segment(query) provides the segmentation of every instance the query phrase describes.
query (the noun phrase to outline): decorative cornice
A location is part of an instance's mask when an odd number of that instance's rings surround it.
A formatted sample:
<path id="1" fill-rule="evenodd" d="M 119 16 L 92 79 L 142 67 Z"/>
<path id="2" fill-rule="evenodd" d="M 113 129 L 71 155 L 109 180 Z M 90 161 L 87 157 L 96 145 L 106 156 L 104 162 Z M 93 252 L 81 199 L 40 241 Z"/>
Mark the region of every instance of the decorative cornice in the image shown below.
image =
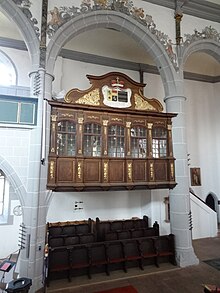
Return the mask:
<path id="1" fill-rule="evenodd" d="M 146 73 L 155 74 L 159 75 L 159 72 L 156 66 L 140 63 L 136 63 L 134 62 L 115 59 L 114 58 L 102 57 L 97 55 L 85 53 L 75 51 L 66 49 L 62 49 L 59 55 L 60 56 L 67 59 L 79 61 L 87 63 L 95 64 L 112 67 L 125 69 L 130 70 L 146 72 Z M 220 82 L 220 76 L 211 76 L 188 72 L 184 72 L 184 79 L 191 80 L 199 81 L 203 82 L 216 83 Z M 5 47 L 21 50 L 27 51 L 26 45 L 23 41 L 0 37 L 0 46 Z"/>
<path id="2" fill-rule="evenodd" d="M 187 46 L 192 43 L 199 40 L 203 40 L 207 39 L 217 41 L 215 42 L 220 42 L 220 34 L 217 32 L 218 31 L 210 26 L 209 27 L 207 26 L 200 32 L 195 29 L 193 34 L 186 34 L 184 35 L 186 39 L 185 40 L 183 44 L 183 46 Z"/>

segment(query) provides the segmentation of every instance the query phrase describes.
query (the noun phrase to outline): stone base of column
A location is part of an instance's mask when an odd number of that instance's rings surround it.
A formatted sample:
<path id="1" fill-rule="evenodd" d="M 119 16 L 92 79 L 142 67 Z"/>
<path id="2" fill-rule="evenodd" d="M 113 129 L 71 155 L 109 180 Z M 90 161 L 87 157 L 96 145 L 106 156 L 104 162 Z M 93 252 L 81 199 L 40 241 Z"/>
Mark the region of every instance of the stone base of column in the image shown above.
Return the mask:
<path id="1" fill-rule="evenodd" d="M 187 249 L 177 249 L 176 252 L 176 259 L 177 265 L 183 268 L 189 266 L 193 265 L 197 265 L 199 264 L 199 260 L 195 254 L 193 248 L 189 248 Z"/>

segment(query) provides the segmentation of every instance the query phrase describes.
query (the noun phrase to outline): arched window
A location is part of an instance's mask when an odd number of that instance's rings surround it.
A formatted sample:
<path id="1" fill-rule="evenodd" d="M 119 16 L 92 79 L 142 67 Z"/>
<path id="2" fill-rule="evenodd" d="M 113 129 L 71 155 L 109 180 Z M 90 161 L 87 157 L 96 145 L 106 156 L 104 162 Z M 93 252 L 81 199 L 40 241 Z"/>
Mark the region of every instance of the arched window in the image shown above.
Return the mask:
<path id="1" fill-rule="evenodd" d="M 0 170 L 0 215 L 3 215 L 4 206 L 4 202 L 5 188 L 5 177 L 4 173 Z"/>
<path id="2" fill-rule="evenodd" d="M 131 154 L 132 158 L 146 158 L 147 152 L 147 146 L 146 131 L 146 127 L 136 126 L 131 128 Z"/>
<path id="3" fill-rule="evenodd" d="M 152 145 L 153 157 L 156 158 L 162 158 L 167 156 L 167 129 L 163 127 L 155 127 L 153 128 L 152 137 Z"/>
<path id="4" fill-rule="evenodd" d="M 4 223 L 7 222 L 9 206 L 9 182 L 8 182 L 6 177 L 3 171 L 1 169 L 0 171 L 0 223 Z"/>
<path id="5" fill-rule="evenodd" d="M 96 123 L 86 123 L 84 126 L 83 146 L 83 154 L 86 156 L 90 156 L 94 157 L 101 156 L 101 144 L 102 140 L 101 133 L 101 125 L 100 125 Z"/>
<path id="6" fill-rule="evenodd" d="M 117 125 L 112 125 L 108 127 L 108 155 L 111 157 L 124 157 L 125 155 L 125 129 L 123 126 Z"/>
<path id="7" fill-rule="evenodd" d="M 76 126 L 75 122 L 67 120 L 62 120 L 64 121 L 59 121 L 57 127 L 57 155 L 64 156 L 75 156 L 76 152 Z"/>
<path id="8" fill-rule="evenodd" d="M 16 85 L 17 81 L 17 76 L 14 64 L 6 54 L 0 50 L 0 86 L 7 86 Z"/>

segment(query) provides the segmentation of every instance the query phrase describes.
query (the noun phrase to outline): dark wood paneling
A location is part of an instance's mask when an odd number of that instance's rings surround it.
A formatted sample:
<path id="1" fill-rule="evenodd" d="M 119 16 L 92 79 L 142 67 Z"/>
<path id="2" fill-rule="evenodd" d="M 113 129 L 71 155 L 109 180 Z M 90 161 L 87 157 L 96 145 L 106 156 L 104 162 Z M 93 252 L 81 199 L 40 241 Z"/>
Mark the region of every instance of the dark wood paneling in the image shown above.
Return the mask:
<path id="1" fill-rule="evenodd" d="M 133 181 L 142 182 L 146 182 L 147 180 L 147 164 L 146 160 L 133 160 Z"/>
<path id="2" fill-rule="evenodd" d="M 75 161 L 73 158 L 72 160 L 69 158 L 61 158 L 63 159 L 58 159 L 57 164 L 57 179 L 58 183 L 65 182 L 71 182 L 75 181 Z"/>
<path id="3" fill-rule="evenodd" d="M 167 179 L 167 162 L 164 160 L 157 160 L 159 161 L 155 161 L 154 166 L 155 181 L 166 181 Z"/>
<path id="4" fill-rule="evenodd" d="M 101 160 L 99 159 L 85 159 L 84 162 L 84 183 L 89 183 L 93 182 L 96 183 L 100 182 L 101 184 Z"/>
<path id="5" fill-rule="evenodd" d="M 125 181 L 125 161 L 123 160 L 110 160 L 109 163 L 109 181 L 112 183 L 124 183 Z"/>

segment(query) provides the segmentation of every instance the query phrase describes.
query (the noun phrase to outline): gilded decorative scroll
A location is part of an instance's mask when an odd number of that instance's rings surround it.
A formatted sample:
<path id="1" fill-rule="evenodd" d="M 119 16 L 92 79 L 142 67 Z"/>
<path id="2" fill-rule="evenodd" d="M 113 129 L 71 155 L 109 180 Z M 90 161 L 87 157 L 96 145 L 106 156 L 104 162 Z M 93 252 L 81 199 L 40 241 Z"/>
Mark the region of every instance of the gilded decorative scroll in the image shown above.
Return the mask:
<path id="1" fill-rule="evenodd" d="M 72 114 L 67 113 L 63 113 L 59 116 L 63 117 L 74 118 L 74 115 Z"/>
<path id="2" fill-rule="evenodd" d="M 128 163 L 127 165 L 128 179 L 131 180 L 132 180 L 132 163 Z"/>
<path id="3" fill-rule="evenodd" d="M 157 109 L 151 105 L 148 101 L 144 100 L 140 95 L 136 94 L 134 95 L 135 101 L 135 109 L 140 110 L 146 110 L 153 111 L 157 111 Z"/>
<path id="4" fill-rule="evenodd" d="M 154 166 L 152 162 L 150 164 L 150 180 L 154 180 Z"/>
<path id="5" fill-rule="evenodd" d="M 86 118 L 96 120 L 100 118 L 97 116 L 91 115 L 93 116 L 89 116 Z"/>
<path id="6" fill-rule="evenodd" d="M 170 174 L 172 181 L 174 178 L 174 164 L 172 163 L 170 163 Z"/>
<path id="7" fill-rule="evenodd" d="M 82 164 L 83 163 L 79 162 L 78 161 L 77 172 L 78 179 L 81 179 L 82 177 Z"/>
<path id="8" fill-rule="evenodd" d="M 111 118 L 112 121 L 118 121 L 118 122 L 122 121 L 122 119 L 115 117 L 117 118 Z"/>
<path id="9" fill-rule="evenodd" d="M 104 162 L 104 166 L 103 171 L 104 180 L 107 181 L 108 177 L 108 162 Z"/>
<path id="10" fill-rule="evenodd" d="M 134 120 L 135 124 L 136 123 L 144 124 L 145 122 L 145 120 Z"/>
<path id="11" fill-rule="evenodd" d="M 50 161 L 50 179 L 54 179 L 54 173 L 55 169 L 54 171 L 55 163 L 54 161 Z"/>
<path id="12" fill-rule="evenodd" d="M 98 88 L 93 90 L 92 91 L 75 101 L 76 104 L 81 104 L 95 106 L 99 106 L 100 104 L 100 99 L 99 90 Z M 65 96 L 64 100 L 66 101 L 64 102 L 70 103 L 72 102 L 72 98 L 68 96 Z"/>

